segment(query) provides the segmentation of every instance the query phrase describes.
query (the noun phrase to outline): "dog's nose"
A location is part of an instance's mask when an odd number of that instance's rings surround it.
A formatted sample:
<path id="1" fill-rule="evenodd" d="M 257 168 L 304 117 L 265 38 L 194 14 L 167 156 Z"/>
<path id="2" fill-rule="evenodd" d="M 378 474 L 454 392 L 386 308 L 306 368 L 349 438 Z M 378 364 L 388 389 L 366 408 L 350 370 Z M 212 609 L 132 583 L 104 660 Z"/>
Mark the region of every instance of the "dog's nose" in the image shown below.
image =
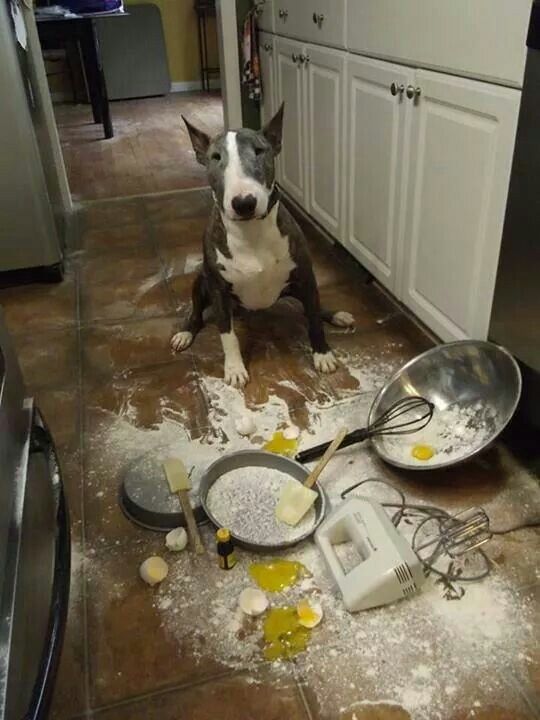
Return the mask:
<path id="1" fill-rule="evenodd" d="M 233 209 L 238 216 L 244 218 L 248 218 L 253 216 L 257 204 L 257 200 L 255 196 L 249 194 L 245 196 L 236 195 L 232 200 L 232 205 Z"/>

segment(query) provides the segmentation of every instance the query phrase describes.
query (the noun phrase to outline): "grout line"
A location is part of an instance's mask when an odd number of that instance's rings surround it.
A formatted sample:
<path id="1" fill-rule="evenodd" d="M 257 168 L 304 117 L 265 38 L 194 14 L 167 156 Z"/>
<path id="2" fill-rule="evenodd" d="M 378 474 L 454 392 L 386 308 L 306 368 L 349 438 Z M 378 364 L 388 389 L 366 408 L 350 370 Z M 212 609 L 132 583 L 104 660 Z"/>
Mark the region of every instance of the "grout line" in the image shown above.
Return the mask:
<path id="1" fill-rule="evenodd" d="M 92 711 L 96 713 L 124 707 L 137 704 L 138 703 L 178 692 L 184 692 L 219 680 L 224 679 L 238 675 L 240 671 L 232 670 L 227 670 L 205 678 L 189 683 L 185 683 L 172 686 L 127 698 L 107 705 L 97 706 Z"/>
<path id="2" fill-rule="evenodd" d="M 181 188 L 164 191 L 160 191 L 149 193 L 145 193 L 123 196 L 89 199 L 80 199 L 74 200 L 74 208 L 77 209 L 87 206 L 91 206 L 99 204 L 106 204 L 140 199 L 166 197 L 178 194 L 184 194 L 197 192 L 211 189 L 209 185 L 202 185 L 188 188 Z"/>
<path id="3" fill-rule="evenodd" d="M 80 458 L 80 464 L 79 468 L 80 480 L 81 547 L 83 560 L 81 570 L 81 575 L 83 626 L 82 630 L 84 662 L 83 674 L 84 680 L 84 717 L 91 718 L 90 701 L 90 673 L 88 631 L 88 610 L 86 586 L 87 581 L 85 564 L 84 559 L 86 555 L 85 510 L 84 434 L 83 371 L 83 354 L 81 324 L 81 301 L 80 268 L 77 264 L 74 269 L 75 275 L 76 309 L 76 324 L 78 359 L 78 388 L 79 392 L 78 407 L 78 423 Z M 81 232 L 77 221 L 77 232 Z"/>
<path id="4" fill-rule="evenodd" d="M 313 720 L 313 716 L 309 702 L 304 690 L 302 679 L 298 676 L 297 672 L 297 668 L 295 666 L 294 671 L 295 682 L 297 689 L 299 695 L 306 714 L 308 720 Z"/>

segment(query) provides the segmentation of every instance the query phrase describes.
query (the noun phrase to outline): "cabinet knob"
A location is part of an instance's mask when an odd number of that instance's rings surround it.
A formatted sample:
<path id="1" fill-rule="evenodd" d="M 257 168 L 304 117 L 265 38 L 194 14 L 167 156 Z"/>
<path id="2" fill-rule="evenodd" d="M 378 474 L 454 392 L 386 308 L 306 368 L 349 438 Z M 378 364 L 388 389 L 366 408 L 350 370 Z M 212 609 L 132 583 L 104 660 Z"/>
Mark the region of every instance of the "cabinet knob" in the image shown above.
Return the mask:
<path id="1" fill-rule="evenodd" d="M 263 46 L 263 47 L 265 51 L 270 53 L 272 49 L 272 45 L 269 43 L 265 43 Z"/>
<path id="2" fill-rule="evenodd" d="M 402 96 L 405 90 L 405 88 L 403 84 L 398 85 L 394 82 L 393 82 L 390 87 L 391 95 L 395 96 L 399 95 Z"/>
<path id="3" fill-rule="evenodd" d="M 407 98 L 412 99 L 416 99 L 420 97 L 421 93 L 422 92 L 420 87 L 416 87 L 416 88 L 411 85 L 408 85 L 406 91 Z"/>
<path id="4" fill-rule="evenodd" d="M 307 56 L 301 53 L 301 54 L 298 55 L 298 60 L 299 64 L 303 64 L 306 62 L 307 58 Z"/>
<path id="5" fill-rule="evenodd" d="M 280 19 L 286 20 L 288 16 L 288 10 L 284 9 L 280 9 L 278 12 L 278 15 Z"/>
<path id="6" fill-rule="evenodd" d="M 305 63 L 306 65 L 310 63 L 311 61 L 311 56 L 310 58 L 309 54 L 306 54 L 304 58 Z"/>
<path id="7" fill-rule="evenodd" d="M 312 18 L 314 23 L 318 25 L 319 28 L 321 28 L 325 18 L 324 14 L 314 12 Z"/>
<path id="8" fill-rule="evenodd" d="M 298 63 L 300 56 L 296 53 L 293 52 L 291 56 L 292 60 L 294 63 Z"/>

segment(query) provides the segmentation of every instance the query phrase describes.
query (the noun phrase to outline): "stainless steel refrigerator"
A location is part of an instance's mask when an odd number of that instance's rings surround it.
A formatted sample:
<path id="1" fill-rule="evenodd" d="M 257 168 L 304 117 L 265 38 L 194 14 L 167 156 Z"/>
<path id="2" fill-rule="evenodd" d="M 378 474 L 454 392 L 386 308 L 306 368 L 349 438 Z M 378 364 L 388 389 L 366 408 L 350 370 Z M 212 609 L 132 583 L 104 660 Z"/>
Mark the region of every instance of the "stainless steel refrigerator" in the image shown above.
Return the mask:
<path id="1" fill-rule="evenodd" d="M 46 267 L 52 275 L 61 276 L 62 250 L 66 216 L 70 206 L 69 192 L 40 49 L 33 14 L 24 3 L 18 3 L 16 9 L 20 23 L 18 36 L 12 11 L 12 0 L 0 0 L 0 271 L 39 267 Z"/>
<path id="2" fill-rule="evenodd" d="M 515 149 L 492 314 L 489 338 L 507 346 L 520 362 L 524 378 L 524 388 L 521 411 L 535 426 L 540 427 L 540 0 L 533 3 L 527 43 L 528 49 Z"/>

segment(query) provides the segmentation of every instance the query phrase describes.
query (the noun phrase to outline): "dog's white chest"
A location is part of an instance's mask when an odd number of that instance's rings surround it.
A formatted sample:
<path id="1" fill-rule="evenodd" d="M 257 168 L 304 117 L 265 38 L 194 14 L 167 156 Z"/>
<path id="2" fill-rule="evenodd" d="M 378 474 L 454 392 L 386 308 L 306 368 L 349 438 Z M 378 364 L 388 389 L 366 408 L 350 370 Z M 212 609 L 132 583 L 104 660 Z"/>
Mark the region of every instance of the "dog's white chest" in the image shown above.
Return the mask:
<path id="1" fill-rule="evenodd" d="M 252 310 L 268 308 L 275 303 L 286 286 L 291 272 L 296 266 L 290 255 L 288 237 L 281 235 L 275 222 L 270 222 L 271 218 L 265 220 L 239 224 L 241 228 L 236 227 L 227 233 L 227 242 L 232 257 L 228 258 L 218 251 L 217 261 L 222 268 L 220 272 L 223 278 L 232 285 L 232 290 L 245 308 Z"/>

